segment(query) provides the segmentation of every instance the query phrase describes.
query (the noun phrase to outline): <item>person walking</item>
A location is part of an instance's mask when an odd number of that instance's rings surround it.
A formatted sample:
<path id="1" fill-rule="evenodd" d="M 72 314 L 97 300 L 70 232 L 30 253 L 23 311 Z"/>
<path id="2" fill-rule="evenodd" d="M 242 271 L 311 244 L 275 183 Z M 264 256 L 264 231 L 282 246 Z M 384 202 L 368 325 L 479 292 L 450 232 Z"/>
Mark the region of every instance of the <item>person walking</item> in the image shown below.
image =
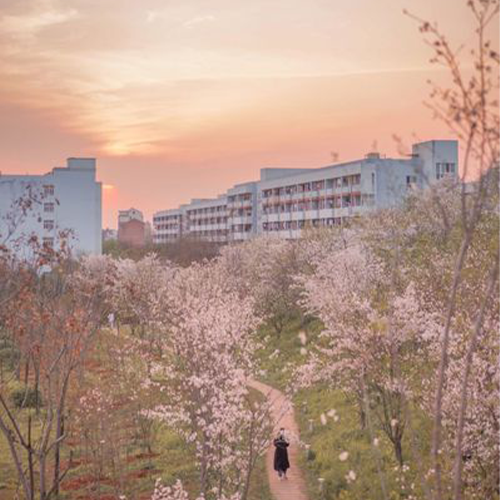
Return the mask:
<path id="1" fill-rule="evenodd" d="M 285 429 L 281 428 L 278 436 L 274 439 L 273 443 L 275 447 L 274 462 L 274 468 L 277 472 L 280 480 L 287 479 L 286 473 L 288 468 L 290 467 L 288 456 L 288 449 L 289 443 L 285 435 Z"/>

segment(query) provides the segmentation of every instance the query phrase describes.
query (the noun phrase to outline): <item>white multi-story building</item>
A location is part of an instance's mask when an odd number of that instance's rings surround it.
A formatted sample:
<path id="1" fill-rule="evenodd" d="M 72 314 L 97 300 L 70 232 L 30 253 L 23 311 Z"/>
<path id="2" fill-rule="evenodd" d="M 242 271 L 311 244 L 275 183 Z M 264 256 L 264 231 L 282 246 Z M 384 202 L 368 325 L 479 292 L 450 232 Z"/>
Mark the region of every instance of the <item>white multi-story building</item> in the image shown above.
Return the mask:
<path id="1" fill-rule="evenodd" d="M 195 200 L 176 209 L 159 212 L 154 215 L 155 243 L 174 241 L 182 236 L 189 235 L 203 239 L 222 242 L 241 241 L 259 234 L 271 234 L 288 239 L 299 238 L 304 227 L 327 227 L 341 224 L 348 218 L 381 208 L 395 206 L 403 201 L 409 189 L 426 187 L 447 175 L 458 176 L 458 141 L 434 140 L 413 145 L 411 156 L 401 159 L 386 158 L 377 153 L 370 153 L 363 159 L 314 169 L 306 168 L 262 168 L 259 181 L 239 184 L 214 200 Z"/>
<path id="2" fill-rule="evenodd" d="M 102 249 L 102 206 L 101 183 L 96 181 L 96 160 L 92 158 L 68 158 L 66 167 L 58 167 L 44 175 L 0 175 L 0 243 L 14 249 L 21 258 L 30 256 L 30 251 L 27 242 L 33 235 L 42 245 L 57 248 L 60 241 L 60 233 L 69 232 L 68 243 L 74 255 L 87 254 L 100 254 Z"/>
<path id="3" fill-rule="evenodd" d="M 173 209 L 161 211 L 154 214 L 153 219 L 153 242 L 158 244 L 174 242 L 184 235 L 185 231 L 184 225 L 185 223 L 185 211 L 182 205 L 179 209 Z"/>

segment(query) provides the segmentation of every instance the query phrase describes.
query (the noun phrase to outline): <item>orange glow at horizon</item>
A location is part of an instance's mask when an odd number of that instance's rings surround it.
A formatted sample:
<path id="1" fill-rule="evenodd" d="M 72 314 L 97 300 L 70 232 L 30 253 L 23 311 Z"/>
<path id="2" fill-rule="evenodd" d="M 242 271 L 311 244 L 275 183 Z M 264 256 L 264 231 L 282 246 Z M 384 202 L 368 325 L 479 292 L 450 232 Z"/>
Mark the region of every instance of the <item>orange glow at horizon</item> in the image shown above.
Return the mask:
<path id="1" fill-rule="evenodd" d="M 428 79 L 444 83 L 447 75 L 429 64 L 430 51 L 423 41 L 415 23 L 401 12 L 405 8 L 428 20 L 437 20 L 452 42 L 470 43 L 474 31 L 465 0 L 288 0 L 241 2 L 230 0 L 186 0 L 166 3 L 162 0 L 3 0 L 0 12 L 0 123 L 3 133 L 0 170 L 9 173 L 44 173 L 70 156 L 92 156 L 98 158 L 98 178 L 103 182 L 104 227 L 116 227 L 117 210 L 133 206 L 143 210 L 148 219 L 155 210 L 174 207 L 193 198 L 215 196 L 234 184 L 258 178 L 260 168 L 271 166 L 319 167 L 330 163 L 334 151 L 341 161 L 362 157 L 376 142 L 381 153 L 398 155 L 393 133 L 403 138 L 406 144 L 432 138 L 453 138 L 449 131 L 422 104 L 429 94 Z"/>

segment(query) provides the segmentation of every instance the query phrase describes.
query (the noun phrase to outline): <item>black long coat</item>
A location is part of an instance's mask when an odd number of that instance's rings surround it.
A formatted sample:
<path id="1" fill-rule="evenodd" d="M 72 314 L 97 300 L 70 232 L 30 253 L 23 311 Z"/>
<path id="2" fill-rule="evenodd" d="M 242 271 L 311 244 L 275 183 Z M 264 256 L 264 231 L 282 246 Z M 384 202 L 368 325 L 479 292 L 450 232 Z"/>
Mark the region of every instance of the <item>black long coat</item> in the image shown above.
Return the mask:
<path id="1" fill-rule="evenodd" d="M 286 440 L 281 437 L 274 439 L 273 443 L 275 447 L 274 462 L 274 469 L 277 471 L 281 471 L 285 472 L 290 467 L 287 448 L 289 444 Z"/>

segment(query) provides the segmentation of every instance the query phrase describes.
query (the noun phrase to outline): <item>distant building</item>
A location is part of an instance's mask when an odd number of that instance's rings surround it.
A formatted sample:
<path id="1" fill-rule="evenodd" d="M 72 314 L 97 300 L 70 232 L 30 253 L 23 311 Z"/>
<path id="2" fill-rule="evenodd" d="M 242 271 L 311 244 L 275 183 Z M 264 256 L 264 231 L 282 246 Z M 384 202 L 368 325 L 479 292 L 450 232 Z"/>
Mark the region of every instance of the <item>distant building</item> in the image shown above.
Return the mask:
<path id="1" fill-rule="evenodd" d="M 109 228 L 107 228 L 102 230 L 102 240 L 104 241 L 117 240 L 118 234 L 117 235 L 117 230 Z"/>
<path id="2" fill-rule="evenodd" d="M 261 234 L 269 234 L 288 239 L 300 238 L 302 229 L 309 227 L 328 227 L 342 224 L 348 218 L 375 210 L 400 204 L 412 187 L 424 188 L 447 175 L 458 176 L 458 142 L 453 140 L 433 140 L 412 145 L 412 153 L 408 158 L 398 159 L 385 158 L 378 153 L 369 153 L 363 159 L 319 168 L 266 168 L 261 170 L 260 180 L 236 185 L 214 199 L 196 199 L 178 208 L 156 212 L 153 217 L 154 243 L 167 243 L 186 236 L 217 242 L 242 241 Z"/>
<path id="3" fill-rule="evenodd" d="M 20 258 L 28 258 L 30 253 L 27 243 L 29 238 L 36 237 L 41 244 L 57 249 L 60 240 L 60 232 L 70 231 L 68 242 L 73 254 L 100 254 L 102 250 L 101 224 L 102 210 L 101 183 L 96 181 L 96 160 L 92 158 L 68 158 L 66 167 L 57 167 L 47 174 L 41 175 L 0 175 L 0 242 L 15 250 Z M 23 212 L 23 203 L 25 208 L 28 200 L 29 208 Z"/>
<path id="4" fill-rule="evenodd" d="M 127 210 L 119 211 L 118 222 L 118 241 L 131 246 L 144 246 L 146 241 L 146 226 L 142 212 L 134 208 Z"/>
<path id="5" fill-rule="evenodd" d="M 119 211 L 118 220 L 118 225 L 120 225 L 120 223 L 125 223 L 131 220 L 138 220 L 143 222 L 144 220 L 143 214 L 140 210 L 133 208 L 131 208 L 127 210 L 121 210 Z"/>
<path id="6" fill-rule="evenodd" d="M 153 228 L 151 222 L 147 221 L 146 223 L 145 221 L 145 244 L 151 244 L 153 241 Z"/>

